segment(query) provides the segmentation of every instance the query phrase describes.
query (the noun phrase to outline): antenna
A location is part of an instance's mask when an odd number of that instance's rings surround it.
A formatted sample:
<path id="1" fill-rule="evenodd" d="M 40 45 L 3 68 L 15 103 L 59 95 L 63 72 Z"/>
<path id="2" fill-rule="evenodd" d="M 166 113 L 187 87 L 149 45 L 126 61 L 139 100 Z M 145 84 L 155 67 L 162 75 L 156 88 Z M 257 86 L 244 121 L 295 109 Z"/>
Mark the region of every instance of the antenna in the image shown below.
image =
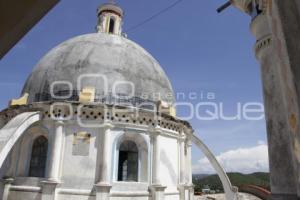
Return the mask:
<path id="1" fill-rule="evenodd" d="M 229 1 L 227 2 L 221 6 L 217 9 L 217 12 L 220 13 L 226 9 L 233 4 L 231 3 L 233 2 Z"/>

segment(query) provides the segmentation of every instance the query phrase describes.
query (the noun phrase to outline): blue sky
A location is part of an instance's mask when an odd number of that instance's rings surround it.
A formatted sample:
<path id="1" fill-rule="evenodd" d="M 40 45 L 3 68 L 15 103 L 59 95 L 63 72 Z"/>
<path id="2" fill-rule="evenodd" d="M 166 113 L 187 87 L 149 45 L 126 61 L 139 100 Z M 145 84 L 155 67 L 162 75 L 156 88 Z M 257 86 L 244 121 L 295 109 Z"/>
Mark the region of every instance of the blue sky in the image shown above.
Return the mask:
<path id="1" fill-rule="evenodd" d="M 195 92 L 200 96 L 212 91 L 216 96 L 215 102 L 224 102 L 226 114 L 233 114 L 236 110 L 237 102 L 262 102 L 262 89 L 260 77 L 260 69 L 253 52 L 254 39 L 249 30 L 250 17 L 232 8 L 225 11 L 221 14 L 216 13 L 216 8 L 225 2 L 221 0 L 183 0 L 181 3 L 167 12 L 128 34 L 128 38 L 138 43 L 151 53 L 161 64 L 171 81 L 175 92 L 182 92 L 186 93 Z M 9 99 L 18 97 L 26 79 L 39 59 L 52 48 L 69 38 L 79 35 L 95 31 L 96 21 L 96 9 L 104 0 L 63 0 L 26 35 L 0 62 L 0 109 L 6 108 Z M 213 121 L 203 121 L 196 119 L 189 120 L 200 136 L 216 155 L 240 149 L 249 149 L 262 145 L 266 142 L 265 120 L 253 121 L 240 120 L 232 121 L 217 120 Z M 124 30 L 128 29 L 162 9 L 172 4 L 175 0 L 119 0 L 118 3 L 125 9 Z M 193 159 L 195 166 L 203 155 L 194 147 L 193 152 Z M 195 100 L 187 100 L 195 105 L 203 99 L 199 98 Z M 185 109 L 179 109 L 179 116 L 185 114 Z"/>

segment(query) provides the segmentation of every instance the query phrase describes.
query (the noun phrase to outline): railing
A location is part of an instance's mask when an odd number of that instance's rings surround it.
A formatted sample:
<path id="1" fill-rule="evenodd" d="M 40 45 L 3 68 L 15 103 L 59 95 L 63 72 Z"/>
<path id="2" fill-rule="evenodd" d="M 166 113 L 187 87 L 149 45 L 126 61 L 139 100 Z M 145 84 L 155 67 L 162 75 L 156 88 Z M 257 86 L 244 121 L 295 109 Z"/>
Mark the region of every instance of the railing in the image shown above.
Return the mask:
<path id="1" fill-rule="evenodd" d="M 130 97 L 124 94 L 114 94 L 110 93 L 106 94 L 99 92 L 95 94 L 95 103 L 100 103 L 112 105 L 128 106 L 139 107 L 142 109 L 153 110 L 155 110 L 156 106 L 156 102 L 152 100 L 142 98 L 138 96 Z M 79 101 L 79 95 L 77 90 L 72 90 L 74 91 L 60 91 L 55 93 L 55 95 L 52 95 L 48 93 L 38 93 L 35 95 L 34 102 L 53 101 Z M 62 98 L 64 97 L 68 97 L 66 98 Z"/>
<path id="2" fill-rule="evenodd" d="M 265 200 L 269 200 L 271 195 L 271 192 L 261 187 L 253 185 L 244 185 L 246 186 L 241 186 L 239 189 L 241 192 L 248 193 L 260 198 L 260 199 Z"/>

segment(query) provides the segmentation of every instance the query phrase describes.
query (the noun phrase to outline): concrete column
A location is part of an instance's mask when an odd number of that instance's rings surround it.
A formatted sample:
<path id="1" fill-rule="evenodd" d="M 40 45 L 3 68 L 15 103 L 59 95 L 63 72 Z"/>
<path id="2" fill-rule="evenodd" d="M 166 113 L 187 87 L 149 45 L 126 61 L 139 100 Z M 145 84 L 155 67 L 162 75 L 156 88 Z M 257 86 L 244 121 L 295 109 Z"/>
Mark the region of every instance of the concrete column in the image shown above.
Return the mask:
<path id="1" fill-rule="evenodd" d="M 194 198 L 194 187 L 192 177 L 192 142 L 190 137 L 187 137 L 186 146 L 187 144 L 187 155 L 186 159 L 187 159 L 186 163 L 187 167 L 187 178 L 188 195 L 188 200 L 193 200 Z"/>
<path id="2" fill-rule="evenodd" d="M 192 179 L 192 142 L 190 138 L 187 138 L 186 143 L 186 162 L 185 160 L 186 166 L 186 181 L 187 185 L 191 186 L 192 184 L 193 186 Z"/>
<path id="3" fill-rule="evenodd" d="M 151 192 L 152 200 L 164 200 L 165 197 L 164 192 L 166 188 L 166 187 L 161 185 L 160 176 L 160 143 L 158 139 L 158 138 L 162 131 L 160 131 L 162 130 L 158 127 L 149 131 L 152 147 L 152 184 L 149 188 L 150 192 Z"/>
<path id="4" fill-rule="evenodd" d="M 111 161 L 112 155 L 111 147 L 112 149 L 111 142 L 111 130 L 113 126 L 110 122 L 106 122 L 102 130 L 101 136 L 102 136 L 101 151 L 102 153 L 100 157 L 98 157 L 100 160 L 99 164 L 100 164 L 99 178 L 99 182 L 95 185 L 96 191 L 96 200 L 109 200 L 110 196 L 111 182 L 112 164 L 111 166 L 112 160 Z"/>
<path id="5" fill-rule="evenodd" d="M 110 191 L 112 186 L 109 184 L 101 183 L 99 183 L 95 185 L 96 191 L 96 200 L 109 200 L 110 198 Z"/>
<path id="6" fill-rule="evenodd" d="M 189 192 L 189 200 L 194 200 L 194 185 L 192 185 L 191 187 L 190 185 Z"/>
<path id="7" fill-rule="evenodd" d="M 186 185 L 184 184 L 180 184 L 178 187 L 178 188 L 180 195 L 180 200 L 186 200 L 187 199 L 186 192 Z"/>
<path id="8" fill-rule="evenodd" d="M 299 82 L 300 72 L 299 68 L 300 62 L 299 52 L 300 50 L 300 5 L 299 0 L 289 0 L 289 1 L 275 0 L 251 1 L 244 5 L 246 1 L 233 0 L 233 4 L 243 11 L 253 11 L 257 8 L 249 9 L 249 3 L 257 3 L 262 4 L 258 6 L 263 9 L 252 21 L 252 31 L 257 39 L 255 50 L 262 67 L 262 76 L 264 88 L 264 101 L 265 101 L 269 148 L 271 188 L 272 195 L 271 199 L 278 200 L 285 199 L 283 200 L 298 199 L 300 196 L 300 158 L 299 154 L 300 144 L 300 136 L 299 132 L 300 128 L 300 100 L 300 80 Z"/>
<path id="9" fill-rule="evenodd" d="M 180 193 L 180 200 L 193 200 L 194 198 L 194 186 L 192 185 L 183 184 L 185 185 L 180 185 L 178 188 L 178 189 Z"/>
<path id="10" fill-rule="evenodd" d="M 185 142 L 185 138 L 186 140 L 184 133 L 181 133 L 179 140 L 180 156 L 180 182 L 178 186 L 178 188 L 180 195 L 180 200 L 184 200 L 187 199 L 186 196 L 186 179 L 186 167 L 187 165 L 186 160 L 186 156 L 185 151 L 186 153 Z"/>
<path id="11" fill-rule="evenodd" d="M 194 196 L 194 192 L 193 188 L 194 188 L 192 181 L 192 161 L 191 157 L 192 147 L 192 142 L 190 137 L 185 137 L 187 138 L 182 138 L 181 145 L 180 145 L 182 157 L 181 156 L 180 164 L 184 166 L 182 176 L 183 176 L 183 180 L 178 187 L 178 189 L 180 193 L 180 200 L 192 200 Z"/>
<path id="12" fill-rule="evenodd" d="M 296 176 L 295 169 L 292 163 L 294 159 L 291 150 L 292 139 L 290 133 L 289 123 L 286 116 L 286 112 L 284 92 L 282 89 L 280 81 L 280 67 L 274 58 L 275 51 L 274 44 L 274 39 L 268 21 L 267 15 L 263 14 L 260 14 L 253 19 L 251 25 L 251 29 L 257 40 L 255 47 L 256 58 L 260 61 L 264 96 L 265 108 L 267 127 L 270 168 L 271 191 L 274 199 L 278 199 L 274 197 L 276 196 L 282 196 L 279 199 L 296 199 L 296 186 L 294 178 Z"/>
<path id="13" fill-rule="evenodd" d="M 55 130 L 52 136 L 52 143 L 50 156 L 49 161 L 49 166 L 48 173 L 49 181 L 56 182 L 60 182 L 60 168 L 61 160 L 63 145 L 64 123 L 61 121 L 56 121 L 55 124 Z"/>
<path id="14" fill-rule="evenodd" d="M 161 184 L 160 183 L 159 169 L 160 161 L 160 145 L 158 139 L 159 131 L 154 131 L 150 133 L 151 135 L 152 151 L 152 184 L 157 185 Z"/>
<path id="15" fill-rule="evenodd" d="M 59 183 L 58 182 L 50 181 L 43 181 L 41 182 L 42 190 L 41 200 L 53 200 L 57 199 L 55 197 L 56 194 L 55 193 L 56 188 Z"/>
<path id="16" fill-rule="evenodd" d="M 164 200 L 165 198 L 165 191 L 166 187 L 159 185 L 152 185 L 151 187 L 150 185 L 150 189 L 149 187 L 151 193 L 152 199 L 153 200 Z"/>
<path id="17" fill-rule="evenodd" d="M 49 157 L 49 161 L 48 166 L 49 164 L 48 173 L 48 180 L 43 181 L 41 182 L 42 190 L 42 195 L 41 199 L 44 200 L 55 200 L 55 192 L 56 188 L 60 182 L 60 171 L 61 159 L 63 147 L 64 124 L 63 121 L 57 121 L 56 120 L 54 129 L 55 129 L 54 133 L 50 135 L 51 137 L 51 145 Z"/>
<path id="18" fill-rule="evenodd" d="M 184 184 L 186 183 L 185 180 L 185 172 L 186 174 L 185 165 L 186 161 L 185 154 L 185 144 L 184 140 L 185 140 L 184 138 L 180 138 L 179 140 L 180 148 L 180 184 Z"/>
<path id="19" fill-rule="evenodd" d="M 14 179 L 10 178 L 6 179 L 2 180 L 2 181 L 4 185 L 2 200 L 8 200 L 9 198 L 10 189 L 12 182 L 13 184 Z"/>
<path id="20" fill-rule="evenodd" d="M 114 126 L 110 123 L 106 123 L 104 128 L 102 129 L 103 131 L 102 135 L 103 133 L 102 142 L 103 140 L 102 147 L 102 154 L 101 158 L 102 162 L 101 161 L 102 168 L 101 166 L 100 177 L 99 182 L 101 183 L 110 184 L 111 182 L 111 167 L 112 169 L 111 162 L 112 153 L 111 150 L 111 130 L 113 127 Z"/>
<path id="21" fill-rule="evenodd" d="M 299 55 L 300 49 L 300 5 L 299 0 L 290 0 L 286 1 L 278 0 L 247 1 L 233 0 L 233 5 L 245 12 L 253 12 L 255 18 L 252 20 L 251 29 L 257 40 L 255 51 L 257 57 L 261 64 L 264 93 L 264 98 L 266 113 L 268 136 L 269 151 L 272 200 L 288 200 L 299 199 L 300 195 L 300 158 L 299 154 L 300 144 L 300 136 L 299 132 L 300 128 L 300 100 L 300 83 L 299 79 L 300 75 L 300 59 Z M 259 3 L 260 12 L 256 12 L 256 4 Z M 248 9 L 251 7 L 252 2 L 252 9 Z"/>
<path id="22" fill-rule="evenodd" d="M 300 5 L 299 0 L 279 1 L 281 0 L 273 0 L 269 5 L 270 12 L 269 19 L 273 36 L 274 46 L 273 60 L 279 65 L 279 76 L 277 80 L 280 84 L 285 105 L 285 110 L 281 113 L 285 114 L 287 123 L 289 127 L 289 132 L 285 135 L 289 135 L 290 139 L 289 146 L 294 159 L 291 159 L 286 162 L 281 161 L 281 165 L 289 166 L 294 168 L 294 174 L 291 170 L 289 176 L 290 182 L 296 188 L 294 194 L 289 194 L 283 193 L 282 195 L 283 190 L 279 188 L 275 189 L 279 192 L 274 193 L 272 188 L 272 199 L 299 199 L 300 195 L 300 150 L 300 145 L 300 83 L 299 79 L 300 75 L 299 65 L 300 67 L 300 59 L 299 55 L 300 49 L 300 25 L 299 21 L 300 17 Z M 285 174 L 281 174 L 277 178 L 278 180 L 285 179 Z"/>

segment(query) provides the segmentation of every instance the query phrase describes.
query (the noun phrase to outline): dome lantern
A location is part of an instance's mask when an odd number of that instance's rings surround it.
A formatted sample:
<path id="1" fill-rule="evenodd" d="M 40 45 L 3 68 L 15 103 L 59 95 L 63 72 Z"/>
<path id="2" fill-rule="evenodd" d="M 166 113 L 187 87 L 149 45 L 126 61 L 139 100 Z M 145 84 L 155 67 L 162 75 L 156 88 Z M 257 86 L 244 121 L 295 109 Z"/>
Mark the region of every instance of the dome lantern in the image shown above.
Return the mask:
<path id="1" fill-rule="evenodd" d="M 97 32 L 107 33 L 110 34 L 121 35 L 122 33 L 122 21 L 124 13 L 121 7 L 118 6 L 115 2 L 111 0 L 109 3 L 102 4 L 98 9 L 97 11 L 98 19 Z"/>

